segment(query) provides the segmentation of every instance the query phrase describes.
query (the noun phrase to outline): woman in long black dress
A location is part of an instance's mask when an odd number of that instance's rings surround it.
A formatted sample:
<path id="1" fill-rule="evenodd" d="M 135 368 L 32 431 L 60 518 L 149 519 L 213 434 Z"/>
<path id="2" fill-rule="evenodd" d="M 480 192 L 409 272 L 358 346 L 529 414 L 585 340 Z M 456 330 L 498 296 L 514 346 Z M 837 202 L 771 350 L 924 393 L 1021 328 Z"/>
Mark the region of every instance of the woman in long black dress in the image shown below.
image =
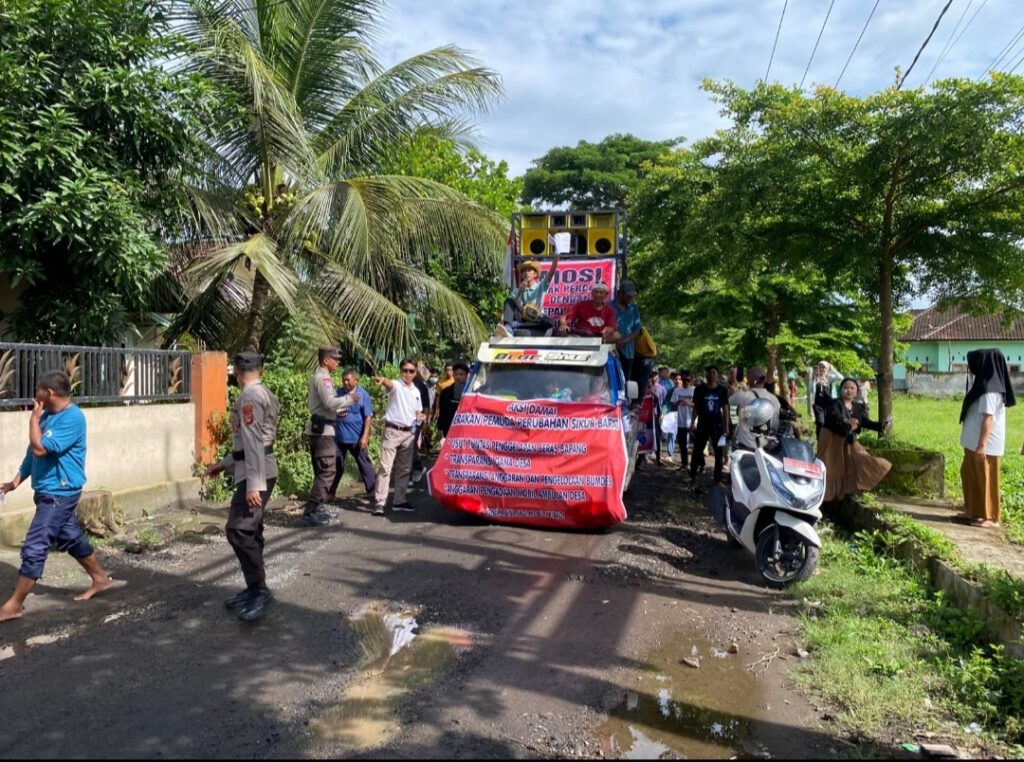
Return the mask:
<path id="1" fill-rule="evenodd" d="M 857 440 L 859 433 L 866 429 L 882 432 L 888 427 L 879 422 L 871 420 L 866 404 L 857 400 L 859 386 L 856 380 L 845 377 L 840 386 L 840 397 L 826 409 L 823 424 L 818 441 L 818 456 L 826 466 L 826 484 L 825 501 L 839 500 L 844 497 L 873 489 L 891 469 L 891 463 L 885 459 L 872 456 Z"/>

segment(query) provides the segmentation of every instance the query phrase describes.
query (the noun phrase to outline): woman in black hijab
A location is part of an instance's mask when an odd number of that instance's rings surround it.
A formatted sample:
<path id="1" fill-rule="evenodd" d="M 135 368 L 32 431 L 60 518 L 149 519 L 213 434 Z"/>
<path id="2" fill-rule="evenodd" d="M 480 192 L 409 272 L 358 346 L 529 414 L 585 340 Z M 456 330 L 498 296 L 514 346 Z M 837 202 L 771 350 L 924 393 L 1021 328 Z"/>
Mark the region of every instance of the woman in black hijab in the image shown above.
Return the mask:
<path id="1" fill-rule="evenodd" d="M 1005 358 L 999 349 L 972 350 L 967 356 L 968 368 L 973 377 L 973 383 L 963 402 L 960 419 L 962 425 L 961 444 L 964 449 L 964 458 L 961 469 L 964 497 L 964 512 L 954 518 L 984 527 L 998 526 L 1000 515 L 1000 460 L 1005 450 L 1005 408 L 1015 405 L 1015 398 Z"/>

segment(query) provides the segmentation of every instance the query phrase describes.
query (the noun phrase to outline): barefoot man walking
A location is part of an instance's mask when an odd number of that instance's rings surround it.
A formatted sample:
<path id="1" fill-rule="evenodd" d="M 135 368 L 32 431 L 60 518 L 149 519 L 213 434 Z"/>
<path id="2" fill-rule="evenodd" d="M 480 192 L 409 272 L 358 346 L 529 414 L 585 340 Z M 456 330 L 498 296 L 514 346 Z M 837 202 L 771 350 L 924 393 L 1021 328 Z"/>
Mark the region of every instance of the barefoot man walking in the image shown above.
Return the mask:
<path id="1" fill-rule="evenodd" d="M 25 600 L 41 576 L 51 545 L 75 558 L 90 577 L 92 584 L 85 592 L 74 597 L 76 601 L 86 600 L 113 587 L 113 583 L 101 567 L 76 518 L 76 509 L 86 480 L 84 470 L 86 454 L 86 421 L 83 413 L 70 399 L 71 381 L 64 371 L 49 371 L 39 379 L 29 425 L 29 447 L 25 458 L 13 480 L 0 486 L 5 494 L 15 489 L 31 474 L 36 511 L 21 550 L 22 562 L 14 593 L 0 609 L 0 622 L 21 617 Z"/>

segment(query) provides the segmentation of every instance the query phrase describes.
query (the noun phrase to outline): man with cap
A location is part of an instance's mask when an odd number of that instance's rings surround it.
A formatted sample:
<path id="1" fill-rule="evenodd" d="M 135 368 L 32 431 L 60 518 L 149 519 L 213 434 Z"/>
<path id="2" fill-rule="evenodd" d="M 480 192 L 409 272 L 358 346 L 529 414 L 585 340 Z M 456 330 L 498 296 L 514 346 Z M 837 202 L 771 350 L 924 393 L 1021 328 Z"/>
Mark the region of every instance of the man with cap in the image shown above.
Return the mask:
<path id="1" fill-rule="evenodd" d="M 301 523 L 305 526 L 322 526 L 330 523 L 331 515 L 322 507 L 328 500 L 334 481 L 336 469 L 335 429 L 338 413 L 353 405 L 359 404 L 360 398 L 356 392 L 336 397 L 332 375 L 339 367 L 341 356 L 337 347 L 321 348 L 318 355 L 319 365 L 309 384 L 307 401 L 311 416 L 306 431 L 309 440 L 314 473 L 314 484 L 305 508 Z"/>
<path id="2" fill-rule="evenodd" d="M 551 321 L 543 314 L 543 299 L 550 286 L 556 272 L 561 252 L 558 245 L 547 272 L 541 274 L 541 265 L 534 261 L 525 262 L 520 268 L 521 278 L 520 286 L 505 303 L 502 321 L 498 328 L 497 336 L 513 336 L 521 323 L 527 323 L 546 330 L 551 328 Z"/>
<path id="3" fill-rule="evenodd" d="M 602 338 L 605 343 L 615 343 L 620 337 L 617 327 L 615 311 L 606 302 L 609 292 L 608 286 L 599 280 L 591 288 L 591 299 L 574 304 L 567 313 L 560 317 L 560 334 L 567 335 L 572 325 L 572 333 L 581 336 Z"/>
<path id="4" fill-rule="evenodd" d="M 632 280 L 625 278 L 619 284 L 612 306 L 615 312 L 617 329 L 621 335 L 616 343 L 626 379 L 637 381 L 638 388 L 642 388 L 642 376 L 638 376 L 633 363 L 642 364 L 642 360 L 636 360 L 635 341 L 642 331 L 642 324 L 638 308 L 635 302 L 636 288 Z"/>
<path id="5" fill-rule="evenodd" d="M 279 401 L 262 383 L 262 359 L 257 353 L 243 352 L 234 358 L 235 377 L 242 391 L 234 405 L 230 417 L 232 429 L 232 453 L 208 470 L 207 475 L 215 475 L 229 468 L 233 469 L 235 488 L 226 528 L 226 536 L 239 561 L 247 587 L 224 602 L 229 609 L 238 610 L 241 621 L 255 621 L 264 615 L 271 602 L 271 595 L 267 587 L 263 555 L 264 543 L 264 512 L 277 479 L 278 469 L 273 450 L 279 412 Z"/>

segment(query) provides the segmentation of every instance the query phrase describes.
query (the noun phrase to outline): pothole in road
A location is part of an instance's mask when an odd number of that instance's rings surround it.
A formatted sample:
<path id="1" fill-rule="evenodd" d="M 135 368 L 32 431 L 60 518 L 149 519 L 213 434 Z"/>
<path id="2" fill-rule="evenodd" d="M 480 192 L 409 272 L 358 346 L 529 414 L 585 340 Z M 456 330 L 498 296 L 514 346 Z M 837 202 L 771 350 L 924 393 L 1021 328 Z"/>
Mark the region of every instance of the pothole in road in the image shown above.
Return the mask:
<path id="1" fill-rule="evenodd" d="M 760 756 L 763 752 L 752 737 L 751 720 L 757 713 L 760 690 L 753 674 L 746 670 L 741 657 L 698 639 L 682 637 L 674 639 L 673 645 L 648 656 L 646 667 L 624 701 L 609 713 L 609 718 L 597 731 L 606 754 L 626 759 L 688 758 L 727 759 L 739 756 Z"/>
<path id="2" fill-rule="evenodd" d="M 421 629 L 416 619 L 417 611 L 394 611 L 376 604 L 353 618 L 350 625 L 358 638 L 362 656 L 359 666 L 360 674 L 344 690 L 342 701 L 311 720 L 310 725 L 321 738 L 354 749 L 369 749 L 385 744 L 397 734 L 401 726 L 397 708 L 402 698 L 417 688 L 438 680 L 447 666 L 460 656 L 473 648 L 477 640 L 475 635 L 467 630 L 451 627 L 429 626 Z"/>

